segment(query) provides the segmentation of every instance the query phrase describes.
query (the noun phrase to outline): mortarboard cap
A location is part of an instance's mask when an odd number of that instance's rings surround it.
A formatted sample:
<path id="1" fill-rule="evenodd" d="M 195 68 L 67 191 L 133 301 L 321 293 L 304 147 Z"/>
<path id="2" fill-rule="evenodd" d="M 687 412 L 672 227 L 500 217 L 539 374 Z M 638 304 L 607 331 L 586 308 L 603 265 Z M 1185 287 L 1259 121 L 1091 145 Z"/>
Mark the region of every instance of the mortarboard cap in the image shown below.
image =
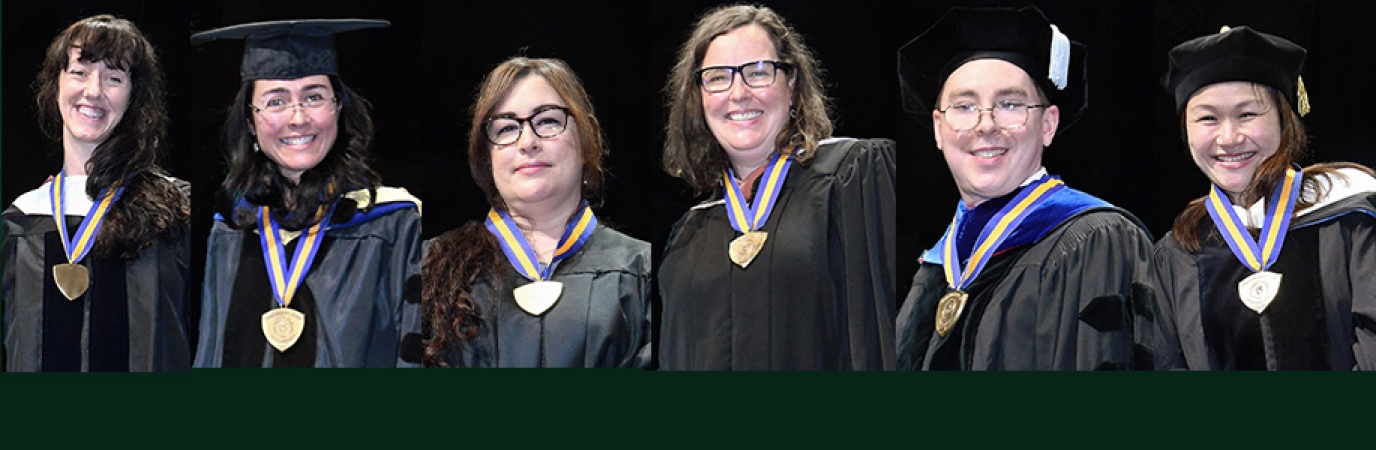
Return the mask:
<path id="1" fill-rule="evenodd" d="M 985 8 L 953 7 L 928 29 L 899 49 L 898 59 L 900 88 L 904 110 L 918 119 L 919 123 L 930 124 L 930 116 L 945 81 L 951 73 L 967 62 L 978 59 L 993 58 L 1010 62 L 1025 71 L 1060 110 L 1060 130 L 1064 130 L 1076 121 L 1088 107 L 1086 67 L 1087 49 L 1083 44 L 1071 41 L 1036 8 L 1031 6 L 1020 8 Z"/>
<path id="2" fill-rule="evenodd" d="M 1241 26 L 1234 28 L 1224 27 L 1220 33 L 1196 38 L 1178 45 L 1168 52 L 1169 68 L 1161 80 L 1163 87 L 1174 96 L 1177 113 L 1181 113 L 1189 99 L 1201 89 L 1211 84 L 1230 81 L 1244 81 L 1262 84 L 1279 90 L 1302 116 L 1309 111 L 1308 99 L 1300 75 L 1306 53 L 1305 49 L 1283 38 Z"/>
<path id="3" fill-rule="evenodd" d="M 334 40 L 334 34 L 360 29 L 388 27 L 390 23 L 383 20 L 343 19 L 311 19 L 259 22 L 235 25 L 201 32 L 192 35 L 193 44 L 216 39 L 241 39 L 245 41 L 244 54 L 241 66 L 241 76 L 244 81 L 263 79 L 294 79 L 314 75 L 338 75 L 337 62 Z"/>

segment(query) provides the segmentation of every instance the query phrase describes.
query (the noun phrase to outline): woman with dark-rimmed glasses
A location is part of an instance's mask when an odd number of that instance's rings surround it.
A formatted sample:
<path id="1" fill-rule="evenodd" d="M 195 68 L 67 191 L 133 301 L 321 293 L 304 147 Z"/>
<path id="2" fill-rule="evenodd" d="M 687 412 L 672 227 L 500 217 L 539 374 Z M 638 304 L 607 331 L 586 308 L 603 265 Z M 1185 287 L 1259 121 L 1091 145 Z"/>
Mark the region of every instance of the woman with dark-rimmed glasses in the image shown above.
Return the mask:
<path id="1" fill-rule="evenodd" d="M 658 361 L 662 369 L 679 370 L 892 369 L 894 362 L 894 146 L 891 140 L 833 138 L 819 64 L 796 31 L 771 9 L 746 5 L 719 6 L 702 16 L 680 50 L 667 87 L 669 112 L 663 161 L 666 172 L 685 181 L 699 194 L 711 193 L 711 200 L 691 208 L 672 228 L 658 275 L 663 310 Z"/>
<path id="2" fill-rule="evenodd" d="M 499 64 L 484 78 L 473 105 L 467 152 L 470 172 L 492 207 L 483 221 L 473 221 L 427 242 L 422 295 L 426 326 L 425 366 L 442 367 L 646 367 L 651 360 L 650 244 L 627 236 L 600 222 L 593 212 L 603 181 L 603 136 L 590 99 L 577 75 L 562 60 L 516 57 Z"/>

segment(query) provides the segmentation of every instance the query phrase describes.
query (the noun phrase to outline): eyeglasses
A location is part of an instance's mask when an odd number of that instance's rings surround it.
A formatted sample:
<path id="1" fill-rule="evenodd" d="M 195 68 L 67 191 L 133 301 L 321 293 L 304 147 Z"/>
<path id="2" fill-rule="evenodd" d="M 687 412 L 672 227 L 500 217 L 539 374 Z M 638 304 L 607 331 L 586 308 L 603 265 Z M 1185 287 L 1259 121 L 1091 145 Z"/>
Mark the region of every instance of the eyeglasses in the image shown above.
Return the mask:
<path id="1" fill-rule="evenodd" d="M 1000 101 L 990 108 L 981 108 L 975 103 L 956 103 L 949 106 L 944 110 L 938 110 L 942 115 L 945 122 L 952 131 L 959 132 L 968 131 L 977 127 L 985 112 L 990 112 L 993 123 L 1003 129 L 1009 131 L 1019 129 L 1025 125 L 1028 118 L 1030 109 L 1043 108 L 1050 106 L 1042 104 L 1031 105 L 1014 101 Z"/>
<path id="2" fill-rule="evenodd" d="M 790 71 L 794 65 L 786 62 L 769 60 L 763 60 L 746 63 L 736 67 L 724 66 L 713 66 L 703 68 L 697 71 L 699 82 L 703 89 L 710 93 L 724 92 L 730 89 L 734 82 L 735 74 L 739 73 L 746 86 L 758 88 L 771 86 L 774 82 L 778 70 Z"/>
<path id="3" fill-rule="evenodd" d="M 539 108 L 529 117 L 521 118 L 508 114 L 487 119 L 485 126 L 485 133 L 488 140 L 495 145 L 508 145 L 516 142 L 520 137 L 527 122 L 537 137 L 549 139 L 559 136 L 566 129 L 570 114 L 567 107 L 550 105 Z"/>
<path id="4" fill-rule="evenodd" d="M 250 104 L 249 106 L 257 113 L 275 119 L 279 119 L 284 117 L 298 109 L 308 112 L 312 110 L 319 110 L 327 105 L 331 105 L 337 102 L 337 97 L 326 97 L 322 95 L 312 94 L 300 102 L 292 103 L 280 98 L 269 99 L 262 107 Z"/>

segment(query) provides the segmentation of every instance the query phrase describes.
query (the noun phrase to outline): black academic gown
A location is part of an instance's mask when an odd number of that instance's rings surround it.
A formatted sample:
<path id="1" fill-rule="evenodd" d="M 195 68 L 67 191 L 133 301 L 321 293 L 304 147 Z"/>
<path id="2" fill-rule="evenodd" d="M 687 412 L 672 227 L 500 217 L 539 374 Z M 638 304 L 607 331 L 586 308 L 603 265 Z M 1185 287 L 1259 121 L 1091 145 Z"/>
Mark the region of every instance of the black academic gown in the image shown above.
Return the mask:
<path id="1" fill-rule="evenodd" d="M 533 316 L 516 305 L 513 293 L 515 288 L 530 282 L 508 266 L 501 267 L 500 290 L 480 280 L 472 287 L 472 298 L 485 323 L 475 338 L 448 352 L 446 359 L 451 367 L 516 367 L 520 368 L 553 367 L 559 368 L 602 367 L 644 368 L 649 364 L 651 347 L 650 285 L 651 255 L 650 245 L 599 224 L 581 249 L 558 264 L 550 280 L 563 283 L 563 291 L 557 302 L 541 316 Z"/>
<path id="2" fill-rule="evenodd" d="M 841 139 L 824 142 L 809 165 L 793 164 L 781 188 L 774 210 L 761 230 L 768 233 L 766 244 L 747 268 L 741 269 L 727 257 L 728 244 L 741 234 L 731 227 L 723 201 L 717 200 L 691 208 L 672 228 L 658 276 L 663 307 L 659 362 L 662 370 L 856 370 L 893 368 L 894 270 L 894 146 L 893 141 Z"/>
<path id="3" fill-rule="evenodd" d="M 1341 200 L 1294 218 L 1275 264 L 1269 270 L 1283 276 L 1277 296 L 1260 315 L 1243 305 L 1238 294 L 1238 283 L 1253 273 L 1236 258 L 1209 220 L 1200 225 L 1201 252 L 1186 252 L 1170 233 L 1156 245 L 1152 276 L 1159 292 L 1153 307 L 1157 326 L 1151 345 L 1157 370 L 1376 370 L 1376 193 L 1366 193 Z"/>
<path id="4" fill-rule="evenodd" d="M 302 337 L 284 353 L 268 344 L 261 327 L 260 316 L 276 306 L 256 226 L 238 230 L 217 217 L 209 236 L 200 325 L 200 336 L 194 367 L 419 367 L 421 354 L 419 289 L 421 248 L 420 229 L 421 219 L 415 202 L 380 203 L 365 211 L 357 209 L 354 201 L 344 197 L 336 205 L 333 223 L 342 224 L 362 213 L 368 219 L 352 225 L 332 225 L 323 238 L 314 263 L 289 305 L 307 316 Z M 286 255 L 292 255 L 300 238 L 285 245 Z"/>
<path id="5" fill-rule="evenodd" d="M 93 250 L 80 262 L 90 270 L 91 284 L 88 292 L 70 301 L 54 285 L 51 267 L 68 262 L 51 214 L 29 215 L 12 206 L 4 211 L 3 274 L 4 371 L 181 371 L 191 368 L 190 331 L 189 240 L 188 223 L 174 223 L 131 259 L 100 255 Z M 68 231 L 75 232 L 85 214 L 66 216 Z M 185 195 L 189 195 L 189 183 L 171 180 Z"/>
<path id="6" fill-rule="evenodd" d="M 949 287 L 940 264 L 922 262 L 898 318 L 898 365 L 900 370 L 1121 370 L 1134 368 L 1137 312 L 1146 294 L 1151 239 L 1144 227 L 1125 211 L 1110 207 L 1096 207 L 1073 214 L 1036 242 L 997 252 L 967 288 L 968 302 L 950 332 L 943 338 L 934 330 L 937 305 Z"/>

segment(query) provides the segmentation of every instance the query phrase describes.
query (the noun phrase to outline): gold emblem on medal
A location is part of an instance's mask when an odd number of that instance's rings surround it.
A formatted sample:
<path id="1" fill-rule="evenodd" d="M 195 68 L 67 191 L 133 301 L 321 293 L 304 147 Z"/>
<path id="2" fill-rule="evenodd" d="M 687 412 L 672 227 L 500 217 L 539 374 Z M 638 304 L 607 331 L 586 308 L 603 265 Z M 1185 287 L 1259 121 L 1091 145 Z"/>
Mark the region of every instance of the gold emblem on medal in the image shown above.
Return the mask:
<path id="1" fill-rule="evenodd" d="M 1274 299 L 1277 294 L 1282 278 L 1282 274 L 1266 271 L 1260 271 L 1249 276 L 1239 283 L 1238 291 L 1242 301 L 1247 307 L 1259 314 L 1263 312 Z"/>
<path id="2" fill-rule="evenodd" d="M 947 336 L 960 316 L 966 303 L 969 295 L 963 291 L 953 290 L 944 295 L 939 302 L 936 314 L 936 330 L 939 336 L 943 337 Z"/>
<path id="3" fill-rule="evenodd" d="M 284 352 L 298 341 L 304 330 L 305 317 L 303 313 L 286 307 L 276 307 L 261 316 L 261 324 L 267 341 L 280 352 Z"/>
<path id="4" fill-rule="evenodd" d="M 84 266 L 79 264 L 66 263 L 54 265 L 52 269 L 54 281 L 60 291 L 69 301 L 73 301 L 78 297 L 88 290 L 90 283 L 89 270 Z"/>
<path id="5" fill-rule="evenodd" d="M 728 248 L 731 261 L 742 268 L 746 268 L 760 252 L 767 238 L 767 233 L 759 231 L 749 231 L 731 241 Z"/>

